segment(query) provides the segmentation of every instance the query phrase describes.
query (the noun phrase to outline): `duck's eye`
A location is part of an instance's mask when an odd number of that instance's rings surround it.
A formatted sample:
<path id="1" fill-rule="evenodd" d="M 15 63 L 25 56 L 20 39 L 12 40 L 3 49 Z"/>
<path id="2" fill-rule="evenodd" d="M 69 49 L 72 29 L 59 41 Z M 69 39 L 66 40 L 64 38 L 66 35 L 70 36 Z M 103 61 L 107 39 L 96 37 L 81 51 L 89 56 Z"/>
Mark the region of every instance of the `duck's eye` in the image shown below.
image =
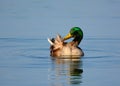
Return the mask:
<path id="1" fill-rule="evenodd" d="M 76 31 L 75 30 L 73 34 L 72 32 L 73 37 L 77 35 L 79 33 Z"/>

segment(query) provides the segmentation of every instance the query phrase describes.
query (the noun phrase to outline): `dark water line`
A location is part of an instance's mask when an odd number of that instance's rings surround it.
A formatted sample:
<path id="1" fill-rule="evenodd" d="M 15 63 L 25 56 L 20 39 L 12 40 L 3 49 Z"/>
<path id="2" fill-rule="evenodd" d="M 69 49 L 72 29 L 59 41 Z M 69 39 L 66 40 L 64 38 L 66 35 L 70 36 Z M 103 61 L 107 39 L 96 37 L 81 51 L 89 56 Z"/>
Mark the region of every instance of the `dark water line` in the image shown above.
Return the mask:
<path id="1" fill-rule="evenodd" d="M 45 38 L 41 37 L 39 38 L 0 38 L 0 40 L 4 40 L 2 41 L 6 40 L 11 41 L 18 41 L 19 40 L 20 41 L 27 40 L 25 41 L 30 40 L 28 41 L 33 40 L 37 40 L 35 41 L 40 40 L 46 40 L 47 42 L 47 36 L 46 38 L 44 37 Z M 89 38 L 84 38 L 84 40 L 120 40 L 120 38 L 100 38 L 96 37 L 98 38 L 92 37 L 87 37 Z"/>
<path id="2" fill-rule="evenodd" d="M 108 41 L 112 40 L 110 41 L 116 40 L 120 41 L 120 38 L 96 38 L 92 37 L 94 38 L 84 38 L 84 40 L 106 40 L 104 41 L 110 40 Z"/>
<path id="3" fill-rule="evenodd" d="M 9 38 L 0 38 L 0 40 L 12 40 L 10 41 L 14 40 L 12 41 L 17 40 L 48 40 L 45 38 L 40 37 L 42 38 L 11 38 L 7 37 Z"/>
<path id="4" fill-rule="evenodd" d="M 88 56 L 90 57 L 86 56 L 88 57 L 84 56 L 82 59 L 96 59 L 109 58 L 114 56 Z"/>

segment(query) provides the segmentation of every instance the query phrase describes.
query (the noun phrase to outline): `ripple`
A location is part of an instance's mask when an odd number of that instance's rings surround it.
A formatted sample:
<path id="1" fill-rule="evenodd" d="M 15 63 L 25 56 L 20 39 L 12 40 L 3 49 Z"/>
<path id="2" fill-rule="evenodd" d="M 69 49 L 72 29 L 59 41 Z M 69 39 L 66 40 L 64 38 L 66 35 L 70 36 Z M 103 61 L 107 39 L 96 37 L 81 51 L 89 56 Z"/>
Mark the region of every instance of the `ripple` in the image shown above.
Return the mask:
<path id="1" fill-rule="evenodd" d="M 83 58 L 84 59 L 96 59 L 105 58 L 114 57 L 112 56 L 88 56 Z"/>

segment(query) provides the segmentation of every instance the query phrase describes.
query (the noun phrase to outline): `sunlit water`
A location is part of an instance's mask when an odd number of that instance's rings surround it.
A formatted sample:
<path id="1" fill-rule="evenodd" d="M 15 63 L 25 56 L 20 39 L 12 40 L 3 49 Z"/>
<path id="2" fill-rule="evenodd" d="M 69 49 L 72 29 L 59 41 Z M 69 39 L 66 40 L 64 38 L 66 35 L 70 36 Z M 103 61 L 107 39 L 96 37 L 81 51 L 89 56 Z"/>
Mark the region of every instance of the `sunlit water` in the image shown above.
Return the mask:
<path id="1" fill-rule="evenodd" d="M 100 39 L 92 38 L 88 38 L 83 40 L 83 44 L 82 44 L 82 48 L 85 53 L 85 57 L 84 55 L 80 60 L 56 59 L 54 59 L 49 56 L 49 44 L 46 39 L 27 39 L 7 38 L 0 38 L 0 85 L 3 86 L 54 86 L 102 86 L 111 86 L 115 85 L 116 86 L 120 84 L 119 80 L 120 80 L 119 74 L 120 72 L 120 54 L 119 56 L 120 50 L 119 52 L 120 47 L 118 47 L 120 42 L 120 39 L 98 38 Z M 85 47 L 83 47 L 83 46 L 87 46 Z"/>

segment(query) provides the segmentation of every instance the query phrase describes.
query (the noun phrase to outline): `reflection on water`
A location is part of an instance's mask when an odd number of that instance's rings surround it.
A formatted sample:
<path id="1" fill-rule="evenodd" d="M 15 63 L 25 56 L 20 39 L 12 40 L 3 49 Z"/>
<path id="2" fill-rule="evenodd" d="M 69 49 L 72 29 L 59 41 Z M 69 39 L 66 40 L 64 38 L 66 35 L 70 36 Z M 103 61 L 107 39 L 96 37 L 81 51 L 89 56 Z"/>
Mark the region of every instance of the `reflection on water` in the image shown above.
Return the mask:
<path id="1" fill-rule="evenodd" d="M 60 86 L 73 85 L 80 84 L 82 81 L 82 71 L 83 73 L 82 65 L 82 61 L 79 59 L 52 59 L 52 61 L 53 63 L 51 68 L 49 72 L 50 76 L 49 74 L 49 78 L 51 86 Z"/>

